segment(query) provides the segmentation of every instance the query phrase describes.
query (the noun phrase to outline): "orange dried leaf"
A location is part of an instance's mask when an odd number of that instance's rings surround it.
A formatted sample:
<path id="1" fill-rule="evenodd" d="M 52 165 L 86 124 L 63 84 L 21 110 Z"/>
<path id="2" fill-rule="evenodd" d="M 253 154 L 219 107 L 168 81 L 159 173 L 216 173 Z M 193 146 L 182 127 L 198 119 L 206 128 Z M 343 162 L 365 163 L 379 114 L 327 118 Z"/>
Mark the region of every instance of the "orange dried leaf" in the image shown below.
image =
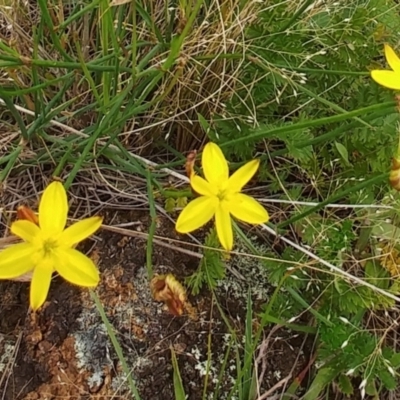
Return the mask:
<path id="1" fill-rule="evenodd" d="M 37 216 L 34 212 L 33 210 L 26 206 L 19 206 L 17 209 L 17 219 L 22 220 L 28 220 L 32 222 L 37 225 L 39 224 L 39 221 Z"/>
<path id="2" fill-rule="evenodd" d="M 194 167 L 196 159 L 197 154 L 197 150 L 193 150 L 187 155 L 186 160 L 185 167 L 186 173 L 189 178 L 191 178 L 194 173 Z"/>
<path id="3" fill-rule="evenodd" d="M 389 177 L 389 180 L 390 184 L 395 190 L 400 191 L 400 159 L 398 158 L 393 158 L 392 161 L 392 165 Z"/>
<path id="4" fill-rule="evenodd" d="M 186 291 L 179 281 L 171 274 L 165 275 L 157 275 L 151 280 L 150 285 L 151 290 L 153 298 L 157 301 L 164 302 L 166 305 L 170 313 L 176 316 L 179 316 L 183 314 L 184 309 L 186 301 Z"/>

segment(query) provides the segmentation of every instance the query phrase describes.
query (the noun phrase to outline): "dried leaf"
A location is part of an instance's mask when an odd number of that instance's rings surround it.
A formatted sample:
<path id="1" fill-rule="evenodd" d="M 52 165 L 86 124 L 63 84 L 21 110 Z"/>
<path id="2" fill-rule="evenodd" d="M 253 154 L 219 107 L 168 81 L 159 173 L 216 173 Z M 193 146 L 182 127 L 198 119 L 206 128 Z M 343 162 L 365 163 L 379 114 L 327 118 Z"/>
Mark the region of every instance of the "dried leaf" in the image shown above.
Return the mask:
<path id="1" fill-rule="evenodd" d="M 393 158 L 392 161 L 392 165 L 389 177 L 389 180 L 390 184 L 395 190 L 400 191 L 400 158 Z"/>
<path id="2" fill-rule="evenodd" d="M 196 159 L 197 154 L 197 150 L 193 150 L 187 155 L 186 160 L 185 167 L 186 173 L 189 178 L 194 174 L 194 167 Z"/>
<path id="3" fill-rule="evenodd" d="M 111 7 L 116 6 L 122 5 L 133 1 L 134 0 L 112 0 L 110 4 Z"/>
<path id="4" fill-rule="evenodd" d="M 6 237 L 0 238 L 0 251 L 14 244 L 19 243 L 22 241 L 21 239 L 15 236 L 10 236 Z"/>
<path id="5" fill-rule="evenodd" d="M 39 221 L 37 216 L 34 212 L 33 210 L 26 206 L 19 206 L 17 209 L 17 219 L 22 220 L 27 220 L 32 222 L 37 225 L 39 225 Z"/>
<path id="6" fill-rule="evenodd" d="M 166 305 L 170 313 L 176 316 L 179 316 L 183 314 L 184 309 L 187 298 L 186 295 L 186 291 L 177 279 L 171 274 L 165 275 L 157 275 L 151 280 L 150 285 L 151 290 L 153 297 L 156 301 L 165 302 Z"/>
<path id="7" fill-rule="evenodd" d="M 398 93 L 396 96 L 395 94 L 395 98 L 397 109 L 397 111 L 400 112 L 400 96 Z"/>

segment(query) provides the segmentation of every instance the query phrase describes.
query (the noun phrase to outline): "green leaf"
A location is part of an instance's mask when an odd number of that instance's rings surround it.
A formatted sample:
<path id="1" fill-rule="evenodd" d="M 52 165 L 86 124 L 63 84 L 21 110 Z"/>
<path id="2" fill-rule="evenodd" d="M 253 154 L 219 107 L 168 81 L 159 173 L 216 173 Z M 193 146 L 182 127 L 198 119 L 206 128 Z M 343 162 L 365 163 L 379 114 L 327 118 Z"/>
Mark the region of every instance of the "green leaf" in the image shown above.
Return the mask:
<path id="1" fill-rule="evenodd" d="M 379 263 L 374 260 L 367 260 L 365 267 L 365 272 L 367 281 L 376 286 L 382 289 L 388 289 L 390 282 L 390 277 L 388 271 L 381 267 Z"/>
<path id="2" fill-rule="evenodd" d="M 219 248 L 219 242 L 216 231 L 215 229 L 211 229 L 209 233 L 206 237 L 204 243 L 206 247 L 198 269 L 196 272 L 186 279 L 186 283 L 191 289 L 194 295 L 198 294 L 204 283 L 208 282 L 209 288 L 214 289 L 219 281 L 225 277 L 225 265 L 222 259 L 222 253 L 211 248 Z"/>
<path id="3" fill-rule="evenodd" d="M 327 385 L 331 384 L 336 377 L 338 373 L 335 369 L 326 367 L 320 369 L 314 379 L 309 389 L 302 399 L 305 400 L 314 400 L 318 398 Z"/>
<path id="4" fill-rule="evenodd" d="M 187 205 L 188 201 L 187 202 L 188 198 L 186 197 L 178 197 L 176 200 L 176 207 L 180 208 L 184 208 Z"/>
<path id="5" fill-rule="evenodd" d="M 398 368 L 400 365 L 400 353 L 396 353 L 391 357 L 390 362 L 394 369 Z"/>
<path id="6" fill-rule="evenodd" d="M 165 200 L 165 211 L 168 213 L 172 213 L 174 210 L 176 206 L 176 200 L 174 198 L 170 197 Z"/>
<path id="7" fill-rule="evenodd" d="M 213 130 L 212 130 L 210 125 L 206 119 L 199 113 L 197 113 L 198 120 L 202 128 L 211 141 L 218 142 L 218 138 L 216 132 Z"/>
<path id="8" fill-rule="evenodd" d="M 349 157 L 347 148 L 342 144 L 336 141 L 334 142 L 335 146 L 341 157 L 345 163 L 347 165 L 351 165 L 349 161 Z"/>
<path id="9" fill-rule="evenodd" d="M 198 120 L 202 128 L 207 135 L 210 129 L 210 126 L 208 122 L 202 115 L 203 114 L 197 113 Z"/>
<path id="10" fill-rule="evenodd" d="M 382 239 L 386 240 L 393 241 L 399 238 L 400 234 L 400 229 L 396 226 L 390 223 L 383 221 L 376 221 L 372 229 L 372 234 Z"/>
<path id="11" fill-rule="evenodd" d="M 382 383 L 385 387 L 385 388 L 389 390 L 393 390 L 396 389 L 397 385 L 397 382 L 395 377 L 385 368 L 384 369 L 380 369 L 377 374 Z"/>
<path id="12" fill-rule="evenodd" d="M 249 396 L 252 392 L 251 388 L 253 383 L 252 375 L 253 369 L 252 367 L 253 351 L 254 346 L 253 341 L 253 324 L 252 326 L 253 318 L 253 306 L 251 298 L 251 294 L 250 289 L 248 292 L 246 308 L 247 310 L 246 315 L 245 336 L 245 340 L 244 359 L 243 366 L 247 366 L 247 368 L 241 372 L 243 372 L 242 399 L 246 399 L 253 398 L 253 396 Z"/>
<path id="13" fill-rule="evenodd" d="M 173 347 L 171 347 L 171 358 L 173 369 L 173 380 L 175 396 L 175 400 L 185 400 L 186 398 L 185 392 L 184 390 L 182 381 L 177 360 Z"/>
<path id="14" fill-rule="evenodd" d="M 365 387 L 365 391 L 367 395 L 376 397 L 378 394 L 376 387 L 375 380 L 371 379 L 373 380 L 368 380 L 368 381 Z"/>
<path id="15" fill-rule="evenodd" d="M 350 378 L 347 376 L 342 374 L 339 376 L 338 383 L 339 387 L 341 392 L 346 395 L 352 395 L 354 391 Z"/>

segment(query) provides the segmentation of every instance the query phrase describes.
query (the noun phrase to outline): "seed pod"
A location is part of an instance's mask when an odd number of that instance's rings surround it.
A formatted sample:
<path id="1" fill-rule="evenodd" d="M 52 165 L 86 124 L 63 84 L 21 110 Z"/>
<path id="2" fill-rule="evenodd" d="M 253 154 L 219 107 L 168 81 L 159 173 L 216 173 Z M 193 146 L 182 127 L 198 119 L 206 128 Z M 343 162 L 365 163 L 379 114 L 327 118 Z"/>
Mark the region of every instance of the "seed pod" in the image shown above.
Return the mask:
<path id="1" fill-rule="evenodd" d="M 392 161 L 392 165 L 389 177 L 390 184 L 395 190 L 400 191 L 400 158 L 393 158 Z"/>

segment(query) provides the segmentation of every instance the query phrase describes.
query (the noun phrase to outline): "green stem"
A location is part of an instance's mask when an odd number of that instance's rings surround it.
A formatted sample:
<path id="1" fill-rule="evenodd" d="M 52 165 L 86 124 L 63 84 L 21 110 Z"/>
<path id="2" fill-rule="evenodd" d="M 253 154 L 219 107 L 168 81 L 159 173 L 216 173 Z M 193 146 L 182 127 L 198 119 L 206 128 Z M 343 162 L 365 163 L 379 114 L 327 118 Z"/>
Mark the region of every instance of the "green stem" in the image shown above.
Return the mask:
<path id="1" fill-rule="evenodd" d="M 0 174 L 0 182 L 3 182 L 7 177 L 9 173 L 13 167 L 20 154 L 23 149 L 23 146 L 18 146 L 13 152 L 10 156 L 9 160 L 7 164 Z"/>
<path id="2" fill-rule="evenodd" d="M 288 28 L 292 27 L 295 23 L 296 21 L 311 4 L 314 3 L 314 0 L 308 0 L 304 2 L 304 3 L 298 10 L 297 12 L 293 14 L 292 18 L 290 18 L 278 32 L 276 32 L 272 33 L 268 39 L 263 43 L 263 47 L 265 47 L 265 48 L 276 39 L 277 35 L 284 34 Z"/>
<path id="3" fill-rule="evenodd" d="M 49 31 L 52 43 L 59 53 L 61 55 L 67 60 L 72 61 L 72 59 L 68 53 L 64 50 L 62 45 L 61 44 L 59 37 L 56 35 L 53 23 L 49 10 L 48 2 L 45 0 L 38 0 L 39 8 L 40 6 L 41 14 L 42 18 L 46 25 Z"/>
<path id="4" fill-rule="evenodd" d="M 336 122 L 339 122 L 378 110 L 380 110 L 395 106 L 395 101 L 391 101 L 380 104 L 377 104 L 348 112 L 328 117 L 302 122 L 291 125 L 286 125 L 281 127 L 270 129 L 263 127 L 257 130 L 252 134 L 228 141 L 220 144 L 220 147 L 236 146 L 248 142 L 249 140 L 256 141 L 282 133 L 293 132 L 293 131 L 306 129 L 312 127 L 316 127 Z"/>
<path id="5" fill-rule="evenodd" d="M 352 129 L 359 127 L 361 124 L 358 119 L 348 124 L 339 126 L 339 127 L 324 134 L 315 137 L 309 140 L 296 144 L 296 148 L 299 149 L 309 146 L 312 146 L 326 141 L 331 140 L 345 133 L 351 133 Z M 365 122 L 372 121 L 387 114 L 387 110 L 384 109 L 377 112 L 364 117 L 363 121 Z M 272 158 L 286 154 L 289 150 L 286 148 L 274 151 L 261 157 L 261 159 L 267 159 L 270 157 Z"/>
<path id="6" fill-rule="evenodd" d="M 152 179 L 151 173 L 148 169 L 146 172 L 147 190 L 149 205 L 151 221 L 147 242 L 146 253 L 146 262 L 147 272 L 149 280 L 151 280 L 153 276 L 152 253 L 153 255 L 153 240 L 156 229 L 156 223 L 157 217 L 154 198 L 153 194 Z"/>
<path id="7" fill-rule="evenodd" d="M 25 124 L 18 111 L 11 100 L 7 95 L 4 95 L 4 93 L 0 88 L 0 95 L 4 102 L 16 121 L 20 129 L 21 135 L 23 139 L 27 142 L 29 141 L 30 137 L 26 128 Z"/>
<path id="8" fill-rule="evenodd" d="M 123 371 L 125 375 L 132 394 L 133 394 L 136 400 L 140 400 L 140 396 L 132 377 L 132 373 L 129 368 L 124 356 L 120 345 L 115 334 L 114 329 L 107 317 L 104 309 L 99 298 L 96 293 L 92 290 L 90 290 L 90 294 L 95 303 L 100 315 L 103 322 L 106 327 L 107 333 L 113 345 L 115 351 L 121 364 Z"/>
<path id="9" fill-rule="evenodd" d="M 7 64 L 1 63 L 0 64 L 1 67 L 9 67 L 28 66 L 32 65 L 40 67 L 49 68 L 56 68 L 60 69 L 62 68 L 70 70 L 81 70 L 81 65 L 79 62 L 65 61 L 59 61 L 24 58 L 17 57 L 19 58 L 9 57 L 13 60 L 7 62 Z M 98 72 L 115 72 L 118 66 L 103 65 L 99 64 L 99 60 L 95 61 L 84 64 L 89 71 Z M 135 78 L 139 78 L 148 74 L 153 73 L 159 72 L 159 69 L 154 68 L 150 68 L 137 74 Z M 124 72 L 131 73 L 133 70 L 129 67 L 120 67 L 120 72 Z M 102 57 L 102 62 L 110 58 L 113 58 L 113 54 L 106 57 Z M 1 54 L 0 59 L 2 59 L 5 57 Z"/>

